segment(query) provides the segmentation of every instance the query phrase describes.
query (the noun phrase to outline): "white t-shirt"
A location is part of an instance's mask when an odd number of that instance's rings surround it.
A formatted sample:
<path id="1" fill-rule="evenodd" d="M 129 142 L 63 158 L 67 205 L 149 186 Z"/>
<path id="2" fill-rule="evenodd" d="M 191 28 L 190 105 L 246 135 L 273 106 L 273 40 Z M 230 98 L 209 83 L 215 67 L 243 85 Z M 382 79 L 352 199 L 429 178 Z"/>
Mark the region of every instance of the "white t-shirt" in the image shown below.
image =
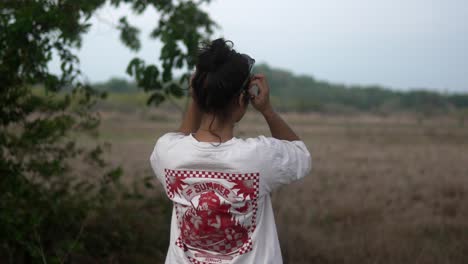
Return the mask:
<path id="1" fill-rule="evenodd" d="M 282 263 L 282 259 L 269 192 L 280 186 L 302 178 L 311 171 L 311 155 L 302 141 L 287 141 L 263 136 L 245 139 L 234 138 L 221 144 L 197 141 L 193 136 L 180 133 L 167 133 L 158 139 L 150 159 L 152 167 L 158 179 L 163 185 L 167 195 L 173 202 L 173 207 L 169 247 L 166 262 L 171 264 L 178 263 L 222 263 Z"/>

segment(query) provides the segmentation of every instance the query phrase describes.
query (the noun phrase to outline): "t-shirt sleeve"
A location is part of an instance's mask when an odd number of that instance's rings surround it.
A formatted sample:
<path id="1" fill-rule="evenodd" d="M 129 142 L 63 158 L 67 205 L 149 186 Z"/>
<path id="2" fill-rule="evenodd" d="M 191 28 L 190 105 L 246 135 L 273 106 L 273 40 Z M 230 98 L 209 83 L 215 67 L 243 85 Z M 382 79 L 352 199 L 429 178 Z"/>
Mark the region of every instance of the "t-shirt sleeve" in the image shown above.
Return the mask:
<path id="1" fill-rule="evenodd" d="M 303 141 L 294 141 L 280 140 L 275 138 L 262 136 L 258 138 L 261 141 L 262 147 L 267 152 L 265 153 L 267 158 L 266 163 L 267 169 L 264 171 L 268 172 L 261 179 L 267 192 L 270 192 L 283 185 L 285 185 L 302 178 L 310 173 L 312 165 L 311 155 Z"/>
<path id="2" fill-rule="evenodd" d="M 171 162 L 166 159 L 166 155 L 163 153 L 167 153 L 171 146 L 177 142 L 185 136 L 183 133 L 175 132 L 170 132 L 172 133 L 167 133 L 160 137 L 157 141 L 150 157 L 150 163 L 153 170 L 156 176 L 165 188 L 165 182 L 164 167 L 168 165 L 167 162 Z"/>

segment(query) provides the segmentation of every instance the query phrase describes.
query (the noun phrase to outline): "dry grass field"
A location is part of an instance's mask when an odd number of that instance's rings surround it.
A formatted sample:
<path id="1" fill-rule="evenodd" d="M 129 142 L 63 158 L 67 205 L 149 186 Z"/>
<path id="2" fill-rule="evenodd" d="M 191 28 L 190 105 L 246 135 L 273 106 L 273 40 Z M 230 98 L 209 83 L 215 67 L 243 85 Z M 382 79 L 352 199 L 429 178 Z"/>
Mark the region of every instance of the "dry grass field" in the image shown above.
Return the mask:
<path id="1" fill-rule="evenodd" d="M 285 263 L 468 263 L 468 127 L 460 127 L 456 119 L 436 118 L 422 121 L 410 116 L 379 117 L 366 115 L 360 116 L 326 116 L 311 114 L 283 114 L 285 118 L 304 140 L 312 153 L 313 165 L 312 173 L 301 181 L 284 187 L 272 194 L 278 227 Z M 137 177 L 152 175 L 148 158 L 159 135 L 178 128 L 180 114 L 153 110 L 136 113 L 102 112 L 101 138 L 113 144 L 109 158 L 114 162 L 123 164 L 125 171 L 125 179 L 129 184 Z M 249 113 L 236 129 L 237 137 L 246 137 L 261 134 L 269 135 L 267 125 L 257 113 Z"/>

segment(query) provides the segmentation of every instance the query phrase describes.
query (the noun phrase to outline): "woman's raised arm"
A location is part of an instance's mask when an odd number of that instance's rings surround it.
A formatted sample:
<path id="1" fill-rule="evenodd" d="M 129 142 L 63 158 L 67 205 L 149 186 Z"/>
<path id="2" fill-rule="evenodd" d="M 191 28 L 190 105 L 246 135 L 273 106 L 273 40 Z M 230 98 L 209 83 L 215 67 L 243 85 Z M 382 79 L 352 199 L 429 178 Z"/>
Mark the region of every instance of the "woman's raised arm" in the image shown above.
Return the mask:
<path id="1" fill-rule="evenodd" d="M 191 133 L 195 133 L 198 129 L 200 127 L 201 117 L 202 114 L 197 104 L 194 100 L 192 94 L 192 88 L 191 84 L 193 76 L 194 75 L 192 75 L 189 81 L 190 93 L 189 91 L 190 100 L 189 104 L 185 113 L 181 124 L 178 131 L 186 135 L 188 135 Z"/>
<path id="2" fill-rule="evenodd" d="M 272 135 L 272 137 L 282 140 L 294 141 L 300 139 L 297 135 L 283 119 L 274 111 L 269 99 L 269 87 L 267 82 L 265 76 L 261 74 L 258 74 L 253 76 L 250 86 L 251 87 L 255 85 L 258 87 L 258 94 L 256 95 L 251 94 L 251 101 L 254 108 L 258 110 L 264 117 L 268 124 Z"/>

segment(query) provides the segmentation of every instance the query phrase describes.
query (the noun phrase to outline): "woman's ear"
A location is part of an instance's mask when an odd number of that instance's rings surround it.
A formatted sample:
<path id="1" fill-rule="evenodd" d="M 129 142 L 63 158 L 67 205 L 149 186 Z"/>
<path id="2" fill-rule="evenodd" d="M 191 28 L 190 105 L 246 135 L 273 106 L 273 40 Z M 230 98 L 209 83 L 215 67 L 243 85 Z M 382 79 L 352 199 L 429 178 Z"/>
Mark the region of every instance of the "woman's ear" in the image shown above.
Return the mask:
<path id="1" fill-rule="evenodd" d="M 246 102 L 245 97 L 246 95 L 243 91 L 239 96 L 238 101 L 238 105 L 242 108 L 246 107 Z"/>
<path id="2" fill-rule="evenodd" d="M 234 122 L 239 122 L 243 117 L 246 112 L 247 108 L 247 104 L 245 100 L 246 93 L 241 93 L 237 99 L 238 100 L 234 101 L 235 107 L 235 109 L 233 113 Z"/>

